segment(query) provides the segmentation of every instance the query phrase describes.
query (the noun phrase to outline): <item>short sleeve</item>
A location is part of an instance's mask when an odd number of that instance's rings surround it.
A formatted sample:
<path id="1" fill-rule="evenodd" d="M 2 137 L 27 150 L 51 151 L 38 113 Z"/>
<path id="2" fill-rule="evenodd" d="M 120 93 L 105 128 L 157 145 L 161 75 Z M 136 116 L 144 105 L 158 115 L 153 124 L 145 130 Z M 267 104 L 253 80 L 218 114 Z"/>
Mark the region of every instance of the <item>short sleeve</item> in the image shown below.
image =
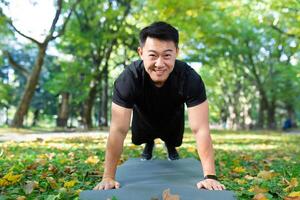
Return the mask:
<path id="1" fill-rule="evenodd" d="M 115 81 L 114 84 L 112 101 L 116 104 L 123 107 L 128 108 L 133 108 L 135 96 L 134 94 L 135 92 L 135 86 L 133 74 L 127 69 L 125 69 Z"/>
<path id="2" fill-rule="evenodd" d="M 186 91 L 186 103 L 187 107 L 192 107 L 202 103 L 203 102 L 207 99 L 206 93 L 205 86 L 199 74 L 197 74 L 192 68 L 187 74 L 185 85 Z"/>

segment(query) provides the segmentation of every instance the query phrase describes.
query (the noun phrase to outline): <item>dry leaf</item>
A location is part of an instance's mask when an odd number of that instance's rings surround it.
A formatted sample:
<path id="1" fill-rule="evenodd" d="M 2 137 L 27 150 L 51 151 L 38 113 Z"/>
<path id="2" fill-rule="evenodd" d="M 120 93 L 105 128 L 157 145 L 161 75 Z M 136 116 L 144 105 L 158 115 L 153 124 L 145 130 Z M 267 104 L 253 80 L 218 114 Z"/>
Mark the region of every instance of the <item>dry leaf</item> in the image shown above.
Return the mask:
<path id="1" fill-rule="evenodd" d="M 24 185 L 24 190 L 25 194 L 31 194 L 34 189 L 38 187 L 38 183 L 35 181 L 27 181 L 25 187 Z"/>
<path id="2" fill-rule="evenodd" d="M 253 186 L 247 191 L 252 192 L 256 193 L 254 194 L 264 193 L 268 192 L 268 189 L 262 188 L 261 188 L 258 186 Z"/>
<path id="3" fill-rule="evenodd" d="M 260 171 L 257 176 L 257 177 L 261 178 L 265 180 L 269 180 L 276 176 L 276 173 L 272 171 Z"/>
<path id="4" fill-rule="evenodd" d="M 253 198 L 252 200 L 268 200 L 268 198 L 262 193 L 258 193 L 260 194 L 256 194 Z"/>
<path id="5" fill-rule="evenodd" d="M 188 146 L 187 151 L 191 153 L 195 153 L 197 151 L 195 147 L 189 147 Z"/>
<path id="6" fill-rule="evenodd" d="M 163 199 L 164 200 L 180 200 L 180 199 L 179 195 L 173 195 L 170 193 L 170 189 L 165 189 L 167 190 L 164 190 L 162 195 Z"/>
<path id="7" fill-rule="evenodd" d="M 255 178 L 253 176 L 247 175 L 243 177 L 248 180 L 253 180 Z"/>
<path id="8" fill-rule="evenodd" d="M 20 196 L 15 199 L 17 200 L 26 200 L 26 197 L 24 196 Z"/>
<path id="9" fill-rule="evenodd" d="M 242 173 L 246 171 L 247 170 L 243 167 L 235 167 L 233 170 L 233 172 L 238 173 Z"/>
<path id="10" fill-rule="evenodd" d="M 298 182 L 296 178 L 292 178 L 291 181 L 287 181 L 286 179 L 288 185 L 289 186 L 285 188 L 284 191 L 287 191 L 285 192 L 289 191 L 298 186 Z"/>
<path id="11" fill-rule="evenodd" d="M 36 163 L 34 163 L 26 167 L 27 170 L 36 170 L 36 169 L 38 166 L 38 164 Z"/>
<path id="12" fill-rule="evenodd" d="M 237 178 L 235 179 L 234 180 L 234 181 L 241 185 L 248 183 L 247 182 L 247 181 L 243 179 L 239 179 Z"/>
<path id="13" fill-rule="evenodd" d="M 85 163 L 90 164 L 96 164 L 100 161 L 99 160 L 98 156 L 89 156 L 87 160 L 86 159 Z"/>
<path id="14" fill-rule="evenodd" d="M 5 179 L 10 182 L 12 183 L 10 184 L 13 184 L 19 182 L 22 176 L 21 174 L 17 175 L 13 175 L 13 172 L 10 172 L 4 176 L 3 179 Z"/>
<path id="15" fill-rule="evenodd" d="M 58 187 L 57 183 L 54 178 L 50 177 L 46 177 L 47 180 L 50 185 L 51 188 L 53 189 L 57 189 Z"/>
<path id="16" fill-rule="evenodd" d="M 50 171 L 55 174 L 56 173 L 58 172 L 57 166 L 56 168 L 54 165 L 50 164 L 48 168 L 48 171 Z"/>
<path id="17" fill-rule="evenodd" d="M 297 192 L 292 192 L 287 196 L 290 197 L 300 197 L 300 191 L 295 191 Z"/>
<path id="18" fill-rule="evenodd" d="M 72 181 L 65 182 L 64 185 L 65 188 L 70 188 L 74 186 L 77 182 L 77 180 L 70 180 Z"/>

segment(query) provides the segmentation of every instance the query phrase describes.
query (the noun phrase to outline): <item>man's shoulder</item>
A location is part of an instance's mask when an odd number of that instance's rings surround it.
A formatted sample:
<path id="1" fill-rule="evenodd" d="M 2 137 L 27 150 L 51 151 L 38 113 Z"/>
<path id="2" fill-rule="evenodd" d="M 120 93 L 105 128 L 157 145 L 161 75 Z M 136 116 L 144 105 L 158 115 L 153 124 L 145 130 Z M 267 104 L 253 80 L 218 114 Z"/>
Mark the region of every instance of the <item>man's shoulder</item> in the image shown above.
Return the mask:
<path id="1" fill-rule="evenodd" d="M 141 60 L 138 60 L 134 61 L 126 67 L 124 71 L 128 73 L 125 74 L 127 74 L 134 77 L 135 78 L 137 78 L 142 75 L 143 65 L 143 61 Z"/>

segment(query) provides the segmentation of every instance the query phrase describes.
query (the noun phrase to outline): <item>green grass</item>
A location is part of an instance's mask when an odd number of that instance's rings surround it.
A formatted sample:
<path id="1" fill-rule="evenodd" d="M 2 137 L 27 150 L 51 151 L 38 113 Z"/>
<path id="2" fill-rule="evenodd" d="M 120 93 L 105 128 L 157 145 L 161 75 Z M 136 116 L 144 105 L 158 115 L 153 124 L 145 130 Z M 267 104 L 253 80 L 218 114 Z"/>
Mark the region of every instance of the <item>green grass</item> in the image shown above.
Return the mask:
<path id="1" fill-rule="evenodd" d="M 76 199 L 81 190 L 91 190 L 101 179 L 103 171 L 106 137 L 96 138 L 91 138 L 83 137 L 70 139 L 14 143 L 16 142 L 8 142 L 0 143 L 0 189 L 1 199 L 26 199 L 60 199 Z M 230 190 L 234 191 L 237 195 L 239 199 L 251 199 L 258 193 L 262 193 L 268 199 L 282 199 L 292 192 L 300 190 L 299 182 L 300 166 L 300 135 L 289 135 L 273 132 L 243 132 L 221 131 L 212 131 L 215 153 L 217 173 L 222 183 Z M 198 159 L 195 147 L 195 142 L 191 133 L 186 133 L 184 139 L 184 143 L 179 149 L 180 157 L 193 157 Z M 130 136 L 128 136 L 125 142 L 125 146 L 121 161 L 122 162 L 126 161 L 129 157 L 139 157 L 142 150 L 142 146 L 135 146 L 130 143 Z M 157 140 L 156 148 L 154 154 L 157 159 L 166 159 L 166 154 L 161 141 Z"/>

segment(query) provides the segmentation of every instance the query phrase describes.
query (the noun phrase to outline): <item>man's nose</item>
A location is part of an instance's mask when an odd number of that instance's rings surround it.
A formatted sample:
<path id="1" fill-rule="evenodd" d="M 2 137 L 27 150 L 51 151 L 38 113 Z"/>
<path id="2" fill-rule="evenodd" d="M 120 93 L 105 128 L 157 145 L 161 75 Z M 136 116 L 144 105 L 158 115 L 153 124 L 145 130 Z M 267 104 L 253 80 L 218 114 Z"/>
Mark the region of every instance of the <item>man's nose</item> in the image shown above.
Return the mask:
<path id="1" fill-rule="evenodd" d="M 156 62 L 155 65 L 157 67 L 164 67 L 164 62 L 162 57 L 159 57 Z"/>

